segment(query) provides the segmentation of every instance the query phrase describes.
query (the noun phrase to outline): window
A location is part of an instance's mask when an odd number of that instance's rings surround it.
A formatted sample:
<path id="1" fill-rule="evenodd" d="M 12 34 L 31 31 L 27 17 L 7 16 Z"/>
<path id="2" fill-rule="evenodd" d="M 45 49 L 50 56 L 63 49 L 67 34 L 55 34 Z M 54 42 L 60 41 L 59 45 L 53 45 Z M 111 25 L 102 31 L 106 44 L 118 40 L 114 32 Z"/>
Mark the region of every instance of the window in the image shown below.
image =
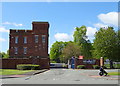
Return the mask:
<path id="1" fill-rule="evenodd" d="M 14 52 L 15 50 L 15 54 L 18 54 L 18 48 L 16 46 Z"/>
<path id="2" fill-rule="evenodd" d="M 24 43 L 27 43 L 27 37 L 24 37 Z"/>
<path id="3" fill-rule="evenodd" d="M 27 47 L 24 47 L 24 54 L 27 54 Z"/>
<path id="4" fill-rule="evenodd" d="M 17 45 L 18 41 L 18 37 L 15 37 L 15 42 Z"/>
<path id="5" fill-rule="evenodd" d="M 18 32 L 18 30 L 15 31 Z"/>
<path id="6" fill-rule="evenodd" d="M 45 39 L 46 35 L 42 35 L 42 43 L 45 43 Z"/>
<path id="7" fill-rule="evenodd" d="M 35 35 L 35 43 L 38 43 L 38 35 Z"/>

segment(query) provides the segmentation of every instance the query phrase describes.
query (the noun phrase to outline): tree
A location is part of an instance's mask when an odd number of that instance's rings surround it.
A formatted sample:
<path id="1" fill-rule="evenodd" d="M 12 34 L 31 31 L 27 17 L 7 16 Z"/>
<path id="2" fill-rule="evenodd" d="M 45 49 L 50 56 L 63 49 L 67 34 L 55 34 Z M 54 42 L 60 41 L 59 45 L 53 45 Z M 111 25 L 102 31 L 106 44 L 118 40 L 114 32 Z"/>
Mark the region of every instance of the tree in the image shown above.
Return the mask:
<path id="1" fill-rule="evenodd" d="M 87 29 L 86 26 L 80 26 L 82 27 L 78 27 L 74 28 L 77 30 L 75 31 L 73 37 L 74 35 L 74 42 L 78 45 L 80 46 L 81 54 L 82 55 L 86 58 L 91 58 L 92 56 L 91 49 L 92 51 L 92 43 L 91 45 L 90 40 L 87 39 L 86 33 Z"/>
<path id="2" fill-rule="evenodd" d="M 117 43 L 118 45 L 116 51 L 117 49 L 117 55 L 116 53 L 117 61 L 120 61 L 120 30 L 117 31 L 117 36 L 118 40 Z"/>
<path id="3" fill-rule="evenodd" d="M 53 44 L 50 50 L 50 59 L 59 63 L 60 62 L 60 58 L 62 53 L 63 48 L 67 45 L 67 42 L 61 42 L 63 41 L 59 42 L 57 41 L 54 43 Z"/>
<path id="4" fill-rule="evenodd" d="M 113 31 L 113 27 L 107 27 L 109 28 L 104 29 L 106 28 L 99 28 L 101 29 L 97 32 L 96 32 L 93 46 L 95 50 L 94 51 L 94 56 L 98 58 L 102 57 L 106 57 L 112 60 L 116 60 L 118 58 L 116 56 L 117 52 L 116 54 L 117 44 L 117 39 L 118 39 L 116 34 L 114 30 Z"/>
<path id="5" fill-rule="evenodd" d="M 0 51 L 0 58 L 2 58 L 2 53 Z"/>
<path id="6" fill-rule="evenodd" d="M 6 54 L 5 52 L 4 58 L 9 58 L 9 51 L 8 49 Z"/>
<path id="7" fill-rule="evenodd" d="M 69 42 L 66 47 L 62 50 L 62 54 L 61 61 L 65 62 L 66 64 L 68 60 L 69 59 L 73 56 L 78 57 L 80 54 L 80 47 L 74 43 L 73 42 Z"/>
<path id="8" fill-rule="evenodd" d="M 9 58 L 9 51 L 8 49 L 6 54 L 5 52 L 0 52 L 0 58 Z"/>

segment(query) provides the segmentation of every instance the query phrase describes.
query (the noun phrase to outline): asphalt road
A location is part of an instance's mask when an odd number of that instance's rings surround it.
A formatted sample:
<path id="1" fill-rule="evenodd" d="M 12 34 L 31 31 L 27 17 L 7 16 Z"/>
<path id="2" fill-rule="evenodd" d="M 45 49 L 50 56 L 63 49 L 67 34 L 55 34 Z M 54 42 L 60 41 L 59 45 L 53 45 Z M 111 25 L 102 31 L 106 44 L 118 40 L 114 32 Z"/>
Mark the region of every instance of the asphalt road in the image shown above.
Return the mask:
<path id="1" fill-rule="evenodd" d="M 118 84 L 118 80 L 114 79 L 108 79 L 111 77 L 99 77 L 98 74 L 99 70 L 81 70 L 65 69 L 51 69 L 47 71 L 46 72 L 31 76 L 27 77 L 29 76 L 25 77 L 17 78 L 11 78 L 3 79 L 2 82 L 4 84 Z M 119 71 L 117 70 L 107 70 L 107 72 L 112 71 Z"/>

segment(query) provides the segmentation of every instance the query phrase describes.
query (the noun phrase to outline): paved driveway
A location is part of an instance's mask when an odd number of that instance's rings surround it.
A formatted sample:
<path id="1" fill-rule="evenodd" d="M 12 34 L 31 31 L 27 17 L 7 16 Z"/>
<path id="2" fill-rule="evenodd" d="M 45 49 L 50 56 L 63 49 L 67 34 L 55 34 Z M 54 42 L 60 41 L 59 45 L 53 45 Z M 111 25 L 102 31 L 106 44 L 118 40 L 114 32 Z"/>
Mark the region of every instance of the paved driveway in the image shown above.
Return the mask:
<path id="1" fill-rule="evenodd" d="M 2 82 L 2 83 L 7 84 L 118 84 L 118 80 L 117 79 L 113 79 L 109 76 L 105 77 L 99 77 L 98 74 L 99 70 L 81 70 L 65 69 L 51 69 L 47 71 L 46 72 L 31 76 L 28 77 L 14 78 L 3 79 Z M 117 70 L 107 70 L 108 72 L 111 71 L 119 71 Z M 115 78 L 117 78 L 116 76 Z"/>

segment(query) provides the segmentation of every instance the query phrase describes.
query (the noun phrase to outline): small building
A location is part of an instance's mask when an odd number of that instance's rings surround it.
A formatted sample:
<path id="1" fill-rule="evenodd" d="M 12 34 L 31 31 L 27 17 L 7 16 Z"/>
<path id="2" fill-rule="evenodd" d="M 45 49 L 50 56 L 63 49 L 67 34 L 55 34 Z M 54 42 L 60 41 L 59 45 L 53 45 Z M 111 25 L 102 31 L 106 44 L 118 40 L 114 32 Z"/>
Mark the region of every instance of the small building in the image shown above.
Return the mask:
<path id="1" fill-rule="evenodd" d="M 10 29 L 9 40 L 9 52 L 10 58 L 48 58 L 48 41 L 49 33 L 48 35 L 49 31 L 49 23 L 47 22 L 32 22 L 32 30 L 22 30 L 14 29 Z"/>

